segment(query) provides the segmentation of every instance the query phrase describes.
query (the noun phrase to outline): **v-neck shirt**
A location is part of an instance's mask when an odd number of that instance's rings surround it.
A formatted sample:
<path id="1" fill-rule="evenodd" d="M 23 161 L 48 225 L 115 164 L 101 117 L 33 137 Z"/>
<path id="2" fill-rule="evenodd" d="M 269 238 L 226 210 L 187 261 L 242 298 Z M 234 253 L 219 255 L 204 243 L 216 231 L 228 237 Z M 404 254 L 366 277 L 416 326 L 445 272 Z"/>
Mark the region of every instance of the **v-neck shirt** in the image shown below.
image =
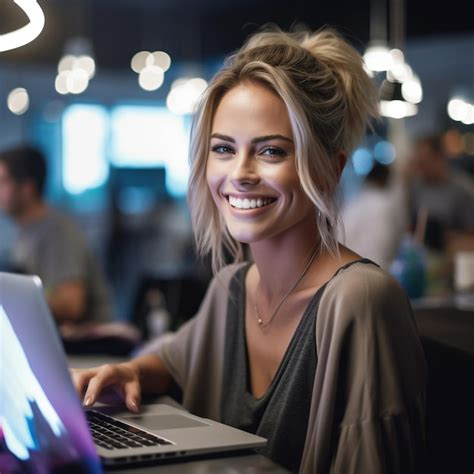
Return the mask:
<path id="1" fill-rule="evenodd" d="M 298 471 L 305 441 L 317 362 L 317 354 L 315 338 L 315 327 L 319 303 L 327 284 L 340 272 L 356 263 L 374 264 L 369 259 L 359 259 L 348 263 L 339 268 L 330 280 L 317 289 L 306 307 L 277 370 L 265 393 L 257 399 L 251 392 L 249 360 L 245 332 L 245 310 L 246 304 L 245 279 L 251 263 L 244 266 L 236 272 L 230 284 L 230 296 L 227 310 L 226 321 L 221 414 L 223 423 L 268 438 L 268 444 L 259 451 L 292 471 Z"/>

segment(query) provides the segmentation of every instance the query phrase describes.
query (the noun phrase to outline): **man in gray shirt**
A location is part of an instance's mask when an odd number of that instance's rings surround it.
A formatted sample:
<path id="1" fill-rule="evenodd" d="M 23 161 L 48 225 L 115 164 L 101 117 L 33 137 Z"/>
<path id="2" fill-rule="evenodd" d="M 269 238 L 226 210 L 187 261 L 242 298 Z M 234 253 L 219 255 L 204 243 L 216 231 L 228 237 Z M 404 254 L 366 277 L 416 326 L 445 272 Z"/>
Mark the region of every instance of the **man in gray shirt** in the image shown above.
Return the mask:
<path id="1" fill-rule="evenodd" d="M 433 236 L 427 235 L 433 241 L 431 247 L 437 247 L 442 251 L 449 247 L 453 247 L 453 243 L 460 241 L 470 243 L 467 247 L 474 248 L 474 184 L 469 176 L 458 171 L 450 169 L 448 161 L 443 151 L 439 138 L 435 136 L 426 136 L 418 139 L 414 146 L 406 173 L 410 183 L 411 212 L 413 219 L 422 209 L 427 213 L 428 223 L 433 225 L 428 227 L 427 234 L 437 230 L 436 244 Z"/>
<path id="2" fill-rule="evenodd" d="M 59 325 L 89 321 L 106 321 L 111 319 L 111 307 L 108 293 L 104 278 L 80 231 L 71 219 L 46 204 L 43 194 L 47 169 L 44 157 L 38 150 L 25 146 L 8 150 L 0 154 L 0 208 L 18 225 L 19 233 L 13 249 L 13 265 L 18 272 L 38 275 L 42 279 L 48 302 L 54 317 Z"/>

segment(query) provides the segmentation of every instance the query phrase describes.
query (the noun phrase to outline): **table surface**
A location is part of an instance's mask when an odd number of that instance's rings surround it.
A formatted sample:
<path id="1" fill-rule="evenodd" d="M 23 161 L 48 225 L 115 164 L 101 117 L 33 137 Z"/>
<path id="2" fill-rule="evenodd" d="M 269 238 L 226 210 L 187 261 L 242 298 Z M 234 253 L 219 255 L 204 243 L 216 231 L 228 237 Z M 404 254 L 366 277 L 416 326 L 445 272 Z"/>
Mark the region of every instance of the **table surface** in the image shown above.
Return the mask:
<path id="1" fill-rule="evenodd" d="M 181 461 L 172 464 L 148 466 L 144 467 L 128 468 L 118 470 L 104 471 L 116 474 L 149 474 L 153 473 L 162 474 L 181 474 L 185 473 L 198 474 L 227 474 L 246 473 L 250 474 L 265 473 L 287 473 L 290 472 L 274 464 L 273 462 L 261 455 L 255 454 L 251 455 L 246 455 L 185 462 Z"/>
<path id="2" fill-rule="evenodd" d="M 446 298 L 426 298 L 412 302 L 415 318 L 419 332 L 422 338 L 434 341 L 442 346 L 465 353 L 470 356 L 474 356 L 474 295 L 462 295 Z"/>
<path id="3" fill-rule="evenodd" d="M 187 461 L 181 461 L 174 463 L 169 463 L 162 465 L 158 465 L 124 468 L 119 470 L 115 468 L 109 472 L 116 474 L 139 474 L 152 473 L 175 474 L 189 473 L 204 474 L 225 474 L 246 473 L 250 474 L 269 473 L 279 474 L 288 473 L 289 471 L 277 465 L 267 458 L 258 454 L 245 454 L 236 456 L 226 455 L 225 457 Z M 106 356 L 86 356 L 68 356 L 69 367 L 78 368 L 88 368 L 108 363 L 117 363 L 126 360 L 125 358 Z"/>

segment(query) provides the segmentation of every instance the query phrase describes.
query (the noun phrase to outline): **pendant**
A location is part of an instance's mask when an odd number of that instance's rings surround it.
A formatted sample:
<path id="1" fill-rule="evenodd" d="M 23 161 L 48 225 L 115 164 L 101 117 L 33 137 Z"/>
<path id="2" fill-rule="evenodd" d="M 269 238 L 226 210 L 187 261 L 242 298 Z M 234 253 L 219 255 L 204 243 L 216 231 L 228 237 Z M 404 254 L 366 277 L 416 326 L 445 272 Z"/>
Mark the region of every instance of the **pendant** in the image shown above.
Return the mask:
<path id="1" fill-rule="evenodd" d="M 262 325 L 263 323 L 262 319 L 261 319 L 259 316 L 257 320 L 259 325 Z"/>

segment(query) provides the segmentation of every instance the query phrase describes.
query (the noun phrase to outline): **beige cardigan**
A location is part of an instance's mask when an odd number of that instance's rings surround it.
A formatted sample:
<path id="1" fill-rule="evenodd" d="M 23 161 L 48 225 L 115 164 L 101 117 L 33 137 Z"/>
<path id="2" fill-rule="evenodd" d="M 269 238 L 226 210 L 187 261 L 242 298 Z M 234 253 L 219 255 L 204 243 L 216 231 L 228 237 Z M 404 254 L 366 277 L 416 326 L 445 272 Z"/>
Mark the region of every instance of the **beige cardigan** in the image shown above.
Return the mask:
<path id="1" fill-rule="evenodd" d="M 328 284 L 321 298 L 316 323 L 317 370 L 315 374 L 309 420 L 300 472 L 307 473 L 369 474 L 395 473 L 406 474 L 420 472 L 424 451 L 424 406 L 426 379 L 426 365 L 408 299 L 394 279 L 374 265 L 356 263 L 336 275 Z M 198 313 L 175 333 L 161 339 L 156 351 L 182 390 L 184 407 L 193 413 L 219 421 L 222 380 L 225 326 L 230 279 L 241 264 L 226 266 L 212 281 Z M 343 412 L 342 422 L 336 423 L 335 414 Z M 343 406 L 337 406 L 336 395 L 343 400 Z M 345 387 L 342 397 L 340 393 L 341 387 Z"/>

